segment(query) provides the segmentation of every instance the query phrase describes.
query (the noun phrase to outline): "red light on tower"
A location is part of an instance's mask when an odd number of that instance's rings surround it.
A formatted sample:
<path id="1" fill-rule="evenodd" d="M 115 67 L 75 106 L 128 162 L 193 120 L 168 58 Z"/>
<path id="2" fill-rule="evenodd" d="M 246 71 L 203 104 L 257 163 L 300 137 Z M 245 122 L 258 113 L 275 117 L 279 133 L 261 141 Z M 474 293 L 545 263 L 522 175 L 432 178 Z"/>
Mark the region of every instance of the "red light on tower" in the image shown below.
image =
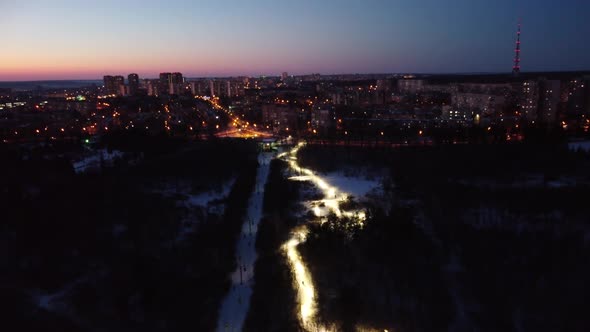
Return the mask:
<path id="1" fill-rule="evenodd" d="M 520 39 L 521 31 L 521 24 L 519 19 L 517 34 L 516 44 L 515 53 L 514 64 L 512 72 L 514 76 L 518 76 L 520 73 L 520 61 L 521 63 L 520 54 L 520 47 L 521 43 Z"/>

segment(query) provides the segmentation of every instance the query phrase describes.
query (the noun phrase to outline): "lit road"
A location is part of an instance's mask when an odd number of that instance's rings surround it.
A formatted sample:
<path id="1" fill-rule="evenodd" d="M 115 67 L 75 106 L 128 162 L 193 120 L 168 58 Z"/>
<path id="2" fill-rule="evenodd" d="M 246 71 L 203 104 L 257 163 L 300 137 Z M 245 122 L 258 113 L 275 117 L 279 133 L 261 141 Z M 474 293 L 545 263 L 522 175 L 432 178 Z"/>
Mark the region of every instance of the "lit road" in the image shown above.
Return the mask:
<path id="1" fill-rule="evenodd" d="M 274 136 L 269 133 L 247 128 L 235 129 L 237 128 L 229 128 L 229 129 L 221 131 L 215 134 L 215 136 L 219 137 L 242 138 L 269 138 Z"/>
<path id="2" fill-rule="evenodd" d="M 299 305 L 299 318 L 304 329 L 308 331 L 329 331 L 330 329 L 317 323 L 316 317 L 317 307 L 316 299 L 317 295 L 311 274 L 298 250 L 298 246 L 306 241 L 307 235 L 307 227 L 303 225 L 292 232 L 291 237 L 283 246 L 290 264 L 295 281 L 295 287 L 297 294 Z M 309 169 L 303 168 L 297 163 L 297 153 L 304 143 L 300 143 L 289 151 L 281 154 L 278 157 L 288 162 L 292 171 L 301 175 L 290 178 L 293 180 L 300 181 L 309 181 L 322 191 L 324 198 L 317 201 L 310 202 L 309 207 L 317 217 L 325 216 L 332 211 L 338 217 L 349 217 L 356 222 L 363 223 L 366 217 L 365 212 L 361 210 L 355 211 L 344 211 L 340 209 L 340 203 L 347 199 L 348 194 L 331 185 L 324 179 Z"/>
<path id="3" fill-rule="evenodd" d="M 237 117 L 229 110 L 220 105 L 217 98 L 208 98 L 197 96 L 195 98 L 209 103 L 214 109 L 225 113 L 229 118 L 231 122 L 230 127 L 225 130 L 221 130 L 214 134 L 218 137 L 239 138 L 268 138 L 273 136 L 272 134 L 259 129 L 256 124 L 252 124 Z"/>

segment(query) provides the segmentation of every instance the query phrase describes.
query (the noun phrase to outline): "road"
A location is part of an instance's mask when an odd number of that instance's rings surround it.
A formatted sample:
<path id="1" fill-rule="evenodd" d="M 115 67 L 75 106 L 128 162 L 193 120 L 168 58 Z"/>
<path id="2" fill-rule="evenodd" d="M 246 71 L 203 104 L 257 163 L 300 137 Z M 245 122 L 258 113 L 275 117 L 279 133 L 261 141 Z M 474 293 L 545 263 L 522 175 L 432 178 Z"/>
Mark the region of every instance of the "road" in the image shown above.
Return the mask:
<path id="1" fill-rule="evenodd" d="M 195 98 L 209 103 L 214 109 L 225 113 L 231 121 L 231 125 L 229 128 L 220 131 L 215 134 L 218 137 L 245 138 L 268 138 L 273 136 L 272 134 L 260 129 L 256 124 L 251 124 L 248 122 L 241 119 L 231 111 L 220 105 L 218 98 L 207 98 L 196 96 Z"/>
<path id="2" fill-rule="evenodd" d="M 264 188 L 269 174 L 270 163 L 275 153 L 261 152 L 258 158 L 259 164 L 256 177 L 256 183 L 254 191 L 250 198 L 248 210 L 242 228 L 236 252 L 236 259 L 238 263 L 238 267 L 233 273 L 231 277 L 232 285 L 230 290 L 223 301 L 219 313 L 219 317 L 217 327 L 217 331 L 241 331 L 245 319 L 248 312 L 254 278 L 254 268 L 257 257 L 255 245 L 256 237 L 259 223 L 262 217 L 262 212 L 264 192 Z"/>
<path id="3" fill-rule="evenodd" d="M 253 129 L 243 128 L 237 129 L 239 128 L 229 128 L 229 129 L 221 131 L 215 134 L 215 136 L 219 137 L 242 138 L 269 138 L 274 136 L 269 133 Z"/>

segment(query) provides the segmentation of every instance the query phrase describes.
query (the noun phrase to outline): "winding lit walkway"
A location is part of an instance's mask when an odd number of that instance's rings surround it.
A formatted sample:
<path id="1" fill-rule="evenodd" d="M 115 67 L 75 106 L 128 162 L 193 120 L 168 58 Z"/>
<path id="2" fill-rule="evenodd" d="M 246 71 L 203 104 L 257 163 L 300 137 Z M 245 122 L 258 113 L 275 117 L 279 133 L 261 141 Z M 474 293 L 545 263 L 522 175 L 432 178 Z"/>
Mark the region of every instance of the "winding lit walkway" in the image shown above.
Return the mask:
<path id="1" fill-rule="evenodd" d="M 328 331 L 328 328 L 319 325 L 316 320 L 317 305 L 316 300 L 317 296 L 312 277 L 303 259 L 298 250 L 298 246 L 306 241 L 307 237 L 308 229 L 306 225 L 302 225 L 293 231 L 290 238 L 283 246 L 290 264 L 295 281 L 295 286 L 300 307 L 299 312 L 299 318 L 304 329 L 311 331 Z M 309 181 L 322 191 L 324 198 L 320 200 L 311 202 L 314 214 L 318 217 L 324 216 L 331 212 L 340 217 L 344 216 L 349 217 L 360 223 L 364 222 L 366 217 L 364 211 L 360 210 L 356 211 L 344 211 L 339 208 L 340 203 L 347 199 L 348 194 L 331 185 L 324 179 L 309 169 L 303 168 L 297 163 L 297 153 L 306 143 L 300 143 L 288 152 L 282 153 L 278 157 L 288 162 L 292 171 L 301 175 L 290 178 L 293 180 L 300 181 Z"/>

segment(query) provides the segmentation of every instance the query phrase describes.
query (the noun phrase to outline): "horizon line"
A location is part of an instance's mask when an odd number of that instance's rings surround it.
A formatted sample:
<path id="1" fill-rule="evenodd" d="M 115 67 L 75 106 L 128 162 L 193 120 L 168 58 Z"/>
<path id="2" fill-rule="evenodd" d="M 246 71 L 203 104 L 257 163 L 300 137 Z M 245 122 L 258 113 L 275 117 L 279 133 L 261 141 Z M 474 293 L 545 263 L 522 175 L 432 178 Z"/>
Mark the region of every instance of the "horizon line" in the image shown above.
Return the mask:
<path id="1" fill-rule="evenodd" d="M 327 74 L 323 73 L 289 74 L 290 77 L 298 77 L 315 75 L 328 76 L 343 76 L 366 75 L 450 75 L 496 75 L 501 74 L 512 75 L 512 71 L 484 71 L 480 72 L 393 72 L 341 73 L 333 73 Z M 52 79 L 4 80 L 0 80 L 1 83 L 12 82 L 38 82 L 61 81 L 96 81 L 103 80 L 103 77 L 97 77 L 93 78 L 69 78 Z M 218 76 L 214 75 L 202 76 L 182 76 L 187 79 L 228 78 L 235 78 L 246 77 L 250 78 L 255 77 L 280 77 L 281 73 L 277 74 L 238 75 L 222 75 Z M 531 71 L 521 71 L 521 74 L 548 73 L 565 73 L 586 72 L 590 72 L 590 69 L 579 69 L 575 70 L 549 70 L 545 71 L 541 70 Z M 131 72 L 127 74 L 107 74 L 102 76 L 124 76 L 137 73 Z M 140 77 L 140 79 L 160 79 L 157 77 Z M 167 73 L 170 71 L 165 71 L 161 73 Z"/>

